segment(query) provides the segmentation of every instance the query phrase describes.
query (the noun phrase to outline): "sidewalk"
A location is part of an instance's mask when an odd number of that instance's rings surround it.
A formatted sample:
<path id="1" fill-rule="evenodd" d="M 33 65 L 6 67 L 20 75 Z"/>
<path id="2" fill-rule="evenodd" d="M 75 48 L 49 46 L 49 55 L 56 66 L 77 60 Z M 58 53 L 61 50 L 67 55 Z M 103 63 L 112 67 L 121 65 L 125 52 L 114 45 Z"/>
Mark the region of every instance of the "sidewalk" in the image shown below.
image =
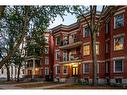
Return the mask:
<path id="1" fill-rule="evenodd" d="M 67 83 L 63 84 L 58 84 L 49 86 L 37 87 L 33 89 L 51 89 L 57 87 L 65 86 L 70 85 L 72 85 L 72 83 Z"/>

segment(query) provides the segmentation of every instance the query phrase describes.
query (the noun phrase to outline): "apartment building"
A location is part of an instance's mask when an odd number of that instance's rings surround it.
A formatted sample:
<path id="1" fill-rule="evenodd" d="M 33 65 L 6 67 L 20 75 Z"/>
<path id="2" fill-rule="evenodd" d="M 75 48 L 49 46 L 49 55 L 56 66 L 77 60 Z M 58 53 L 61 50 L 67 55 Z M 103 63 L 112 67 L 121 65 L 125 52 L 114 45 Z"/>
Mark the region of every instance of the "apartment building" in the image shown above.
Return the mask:
<path id="1" fill-rule="evenodd" d="M 92 83 L 93 79 L 93 68 L 92 51 L 91 40 L 90 31 L 87 25 L 85 20 L 82 18 L 83 19 L 78 19 L 77 22 L 70 25 L 59 25 L 53 28 L 52 29 L 52 33 L 54 42 L 54 46 L 53 53 L 54 51 L 53 71 L 53 77 L 54 81 L 65 82 L 71 81 L 75 78 L 76 78 L 82 81 L 86 81 L 90 83 Z M 127 7 L 125 6 L 118 6 L 117 10 L 113 15 L 110 9 L 106 9 L 103 15 L 102 23 L 100 31 L 98 31 L 96 37 L 97 37 L 96 41 L 96 45 L 97 65 L 97 79 L 99 84 L 110 83 L 127 83 L 127 69 L 126 71 L 127 65 L 127 27 Z M 95 21 L 98 20 L 99 16 L 99 12 L 97 12 L 95 17 Z M 89 19 L 90 15 L 91 14 L 87 13 L 84 15 Z"/>
<path id="2" fill-rule="evenodd" d="M 31 47 L 35 50 L 32 50 L 36 52 L 32 54 L 34 55 L 32 55 L 28 49 L 27 47 L 26 52 L 27 56 L 26 58 L 26 62 L 27 60 L 26 65 L 27 63 L 26 68 L 26 77 L 32 79 L 37 79 L 48 80 L 52 80 L 53 73 L 52 75 L 53 70 L 52 65 L 53 59 L 52 55 L 53 57 L 53 45 L 52 47 L 53 43 L 53 38 L 50 32 L 46 32 L 44 33 L 45 43 L 46 45 L 44 47 L 44 53 L 41 54 L 39 48 L 35 48 L 34 46 Z M 36 47 L 36 44 L 32 38 L 27 37 L 27 43 L 34 43 Z"/>

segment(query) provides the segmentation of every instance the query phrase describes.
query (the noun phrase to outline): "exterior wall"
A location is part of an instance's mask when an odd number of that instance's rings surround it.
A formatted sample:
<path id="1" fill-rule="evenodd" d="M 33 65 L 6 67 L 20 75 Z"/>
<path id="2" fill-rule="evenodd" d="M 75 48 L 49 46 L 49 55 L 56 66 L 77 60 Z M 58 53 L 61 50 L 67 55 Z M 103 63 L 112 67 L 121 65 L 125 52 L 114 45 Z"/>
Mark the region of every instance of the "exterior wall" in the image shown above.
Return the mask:
<path id="1" fill-rule="evenodd" d="M 54 55 L 53 48 L 54 50 L 53 42 L 54 44 L 53 37 L 49 32 L 46 32 L 45 34 L 45 38 L 46 36 L 48 38 L 48 42 L 46 46 L 44 47 L 48 47 L 48 54 L 46 54 L 42 55 L 42 64 L 41 62 L 42 66 L 43 69 L 42 70 L 42 75 L 44 79 L 45 80 L 46 80 L 46 76 L 49 78 L 49 76 L 52 77 L 53 73 L 53 62 L 54 58 L 52 57 L 54 56 L 53 53 Z M 48 75 L 45 75 L 45 69 L 48 68 L 49 68 L 49 74 Z M 46 64 L 45 63 L 45 58 L 48 58 L 48 62 L 50 63 Z"/>
<path id="2" fill-rule="evenodd" d="M 88 78 L 90 84 L 91 82 L 92 84 L 93 74 L 93 65 L 92 54 L 91 38 L 90 36 L 86 37 L 83 37 L 83 27 L 86 26 L 85 21 L 83 20 L 78 22 L 76 23 L 78 24 L 73 24 L 68 26 L 60 25 L 52 29 L 53 36 L 54 40 L 54 66 L 53 64 L 54 71 L 53 75 L 55 82 L 58 78 L 59 81 L 65 81 L 65 82 L 72 77 L 73 77 L 72 74 L 73 64 L 71 63 L 78 63 L 78 77 L 81 81 L 85 81 L 85 78 Z M 114 16 L 111 12 L 107 10 L 107 14 L 106 11 L 103 18 L 103 23 L 99 32 L 99 36 L 97 36 L 97 41 L 95 42 L 99 44 L 99 55 L 97 55 L 97 64 L 99 64 L 99 71 L 97 75 L 98 77 L 98 83 L 100 84 L 107 83 L 108 81 L 111 83 L 116 83 L 116 78 L 122 78 L 122 83 L 127 83 L 127 69 L 126 71 L 127 63 L 126 57 L 127 51 L 127 29 L 127 7 L 125 6 L 118 6 L 116 14 L 121 13 L 119 12 L 123 11 L 124 17 L 124 27 L 120 28 L 114 29 Z M 66 33 L 68 36 L 74 32 L 74 31 L 76 32 L 79 39 L 82 43 L 79 47 L 77 47 L 72 48 L 68 47 L 68 49 L 61 49 L 61 47 L 60 45 L 56 45 L 55 40 L 58 35 L 60 36 L 61 40 L 63 40 L 63 37 Z M 81 54 L 79 54 L 81 62 L 76 62 L 74 59 L 73 62 L 67 61 L 64 62 L 62 58 L 63 58 L 63 51 L 66 50 L 67 50 L 68 54 L 66 55 L 69 55 L 69 53 L 72 49 L 73 50 L 77 48 L 79 48 L 79 50 Z M 124 50 L 114 51 L 114 36 L 115 36 L 120 34 L 124 34 Z M 123 72 L 119 73 L 115 73 L 114 70 L 114 60 L 117 58 L 123 58 L 124 62 L 124 68 Z M 83 55 L 83 47 L 86 43 L 90 45 L 90 55 Z M 84 73 L 83 70 L 83 64 L 89 64 L 89 71 L 88 73 Z M 63 73 L 63 66 L 66 65 L 68 66 L 68 74 L 65 76 Z M 108 33 L 106 33 L 106 28 L 105 30 L 106 24 L 106 23 L 109 19 L 110 23 L 110 28 Z M 55 52 L 56 50 L 60 50 L 60 60 L 56 60 L 55 55 L 56 55 Z M 60 67 L 60 73 L 58 74 L 56 74 L 56 66 L 59 65 Z M 107 73 L 106 69 L 106 65 L 108 62 L 109 66 L 108 68 L 109 70 Z M 108 52 L 106 52 L 106 42 L 108 45 Z M 77 32 L 76 30 L 77 28 Z"/>

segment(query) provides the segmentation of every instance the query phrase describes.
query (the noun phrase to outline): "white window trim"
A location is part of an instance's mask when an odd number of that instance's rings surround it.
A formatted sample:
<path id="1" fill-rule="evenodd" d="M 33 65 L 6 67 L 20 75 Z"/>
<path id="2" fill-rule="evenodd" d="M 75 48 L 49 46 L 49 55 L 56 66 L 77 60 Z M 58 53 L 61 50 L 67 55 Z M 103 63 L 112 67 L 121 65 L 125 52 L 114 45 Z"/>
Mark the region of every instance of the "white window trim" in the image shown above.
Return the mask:
<path id="1" fill-rule="evenodd" d="M 122 73 L 124 69 L 124 60 L 122 59 L 118 59 L 118 60 L 122 60 L 122 71 L 116 71 L 115 68 L 115 62 L 116 60 L 114 60 L 114 64 L 113 65 L 114 69 L 114 73 Z"/>
<path id="2" fill-rule="evenodd" d="M 124 36 L 118 36 L 116 37 L 114 37 L 114 51 L 117 51 L 125 49 L 124 48 Z M 117 37 L 123 37 L 123 48 L 118 50 L 115 49 L 115 40 Z"/>
<path id="3" fill-rule="evenodd" d="M 47 57 L 45 57 L 45 64 L 48 65 L 49 63 L 49 58 Z M 47 62 L 46 64 L 46 60 L 47 58 Z"/>
<path id="4" fill-rule="evenodd" d="M 63 61 L 67 61 L 67 52 L 63 52 Z M 65 54 L 66 56 L 66 60 L 64 60 L 65 55 L 64 57 Z"/>
<path id="5" fill-rule="evenodd" d="M 49 67 L 45 67 L 45 75 L 49 75 Z M 47 68 L 48 74 L 46 71 Z"/>
<path id="6" fill-rule="evenodd" d="M 63 75 L 68 75 L 68 65 L 67 68 L 66 73 L 64 73 L 64 65 L 63 67 Z"/>
<path id="7" fill-rule="evenodd" d="M 56 71 L 56 75 L 60 73 L 57 72 L 58 68 L 59 65 L 58 64 L 55 68 L 57 69 L 55 69 Z"/>
<path id="8" fill-rule="evenodd" d="M 83 64 L 83 74 L 88 74 L 90 72 L 85 72 L 85 64 Z M 87 62 L 87 64 L 88 64 L 88 63 Z"/>
<path id="9" fill-rule="evenodd" d="M 116 19 L 115 16 L 120 15 L 122 14 L 123 16 L 123 22 L 125 18 L 124 19 L 124 15 L 121 11 L 121 13 L 114 15 L 114 29 L 118 29 L 117 28 L 115 24 Z M 123 23 L 123 28 L 124 26 L 124 21 Z"/>
<path id="10" fill-rule="evenodd" d="M 86 36 L 84 31 L 87 29 L 84 29 L 88 27 L 86 26 L 83 27 L 83 37 L 87 37 Z"/>

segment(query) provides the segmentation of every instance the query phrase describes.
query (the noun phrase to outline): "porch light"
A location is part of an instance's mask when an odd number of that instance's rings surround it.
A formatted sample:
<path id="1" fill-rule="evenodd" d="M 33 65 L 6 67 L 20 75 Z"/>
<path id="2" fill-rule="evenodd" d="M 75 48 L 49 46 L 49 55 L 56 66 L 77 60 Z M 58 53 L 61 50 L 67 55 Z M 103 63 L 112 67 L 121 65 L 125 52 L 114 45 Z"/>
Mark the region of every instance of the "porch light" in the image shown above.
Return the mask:
<path id="1" fill-rule="evenodd" d="M 36 68 L 35 67 L 35 71 L 38 71 L 40 69 Z"/>

